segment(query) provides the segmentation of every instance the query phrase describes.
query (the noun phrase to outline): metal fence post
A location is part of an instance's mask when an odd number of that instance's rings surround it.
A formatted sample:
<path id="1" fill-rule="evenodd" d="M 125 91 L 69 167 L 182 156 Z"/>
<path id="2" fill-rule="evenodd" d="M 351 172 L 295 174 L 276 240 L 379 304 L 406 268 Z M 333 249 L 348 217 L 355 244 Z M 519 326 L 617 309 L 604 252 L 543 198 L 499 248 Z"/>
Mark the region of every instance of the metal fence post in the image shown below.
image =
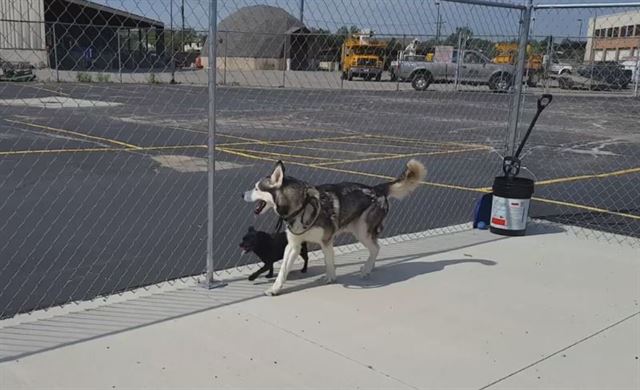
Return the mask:
<path id="1" fill-rule="evenodd" d="M 56 24 L 54 21 L 53 28 L 53 42 L 54 58 L 55 64 L 56 78 L 56 82 L 60 83 L 59 72 L 58 56 L 57 49 L 57 44 L 58 46 L 56 31 Z"/>
<path id="2" fill-rule="evenodd" d="M 594 15 L 593 23 L 592 28 L 591 45 L 589 54 L 590 62 L 591 76 L 589 80 L 589 90 L 592 90 L 593 76 L 594 67 L 595 59 L 595 52 L 596 38 L 595 34 L 597 18 L 597 10 Z M 606 50 L 604 50 L 602 55 L 606 55 Z M 606 61 L 606 58 L 603 58 L 602 61 Z"/>
<path id="3" fill-rule="evenodd" d="M 224 47 L 223 68 L 223 85 L 227 85 L 227 62 L 228 42 L 228 37 L 229 33 L 227 30 L 225 33 L 224 43 Z"/>
<path id="4" fill-rule="evenodd" d="M 117 29 L 117 40 L 118 50 L 117 54 L 118 58 L 118 70 L 120 83 L 122 84 L 123 80 L 122 75 L 122 70 L 121 51 L 121 46 L 120 29 Z"/>
<path id="5" fill-rule="evenodd" d="M 463 60 L 462 38 L 462 32 L 459 32 L 458 36 L 457 55 L 456 64 L 456 68 L 454 78 L 454 85 L 455 91 L 458 91 L 458 87 L 460 75 L 460 65 Z"/>
<path id="6" fill-rule="evenodd" d="M 548 35 L 547 40 L 547 45 L 546 50 L 547 60 L 546 64 L 543 64 L 544 68 L 545 84 L 544 82 L 545 88 L 545 93 L 548 93 L 548 89 L 550 88 L 550 74 L 552 63 L 553 54 L 552 50 L 553 44 L 553 37 Z"/>
<path id="7" fill-rule="evenodd" d="M 282 88 L 284 88 L 286 84 L 286 78 L 287 62 L 287 58 L 288 54 L 287 51 L 288 47 L 287 42 L 287 34 L 285 34 L 284 37 L 283 58 L 283 65 L 282 84 Z"/>
<path id="8" fill-rule="evenodd" d="M 521 13 L 521 21 L 518 52 L 518 59 L 516 63 L 514 85 L 514 90 L 511 107 L 509 115 L 508 132 L 508 152 L 511 156 L 515 151 L 521 105 L 523 96 L 522 91 L 527 48 L 529 36 L 529 32 L 533 7 L 532 0 L 527 0 L 527 6 Z"/>
<path id="9" fill-rule="evenodd" d="M 216 65 L 217 47 L 217 0 L 210 0 L 209 9 L 209 30 L 207 39 L 208 47 L 208 104 L 208 167 L 207 172 L 208 176 L 207 240 L 206 273 L 205 287 L 209 289 L 222 286 L 225 284 L 214 279 L 214 264 L 213 253 L 214 239 L 215 175 L 215 154 L 216 132 L 216 75 L 217 69 Z"/>
<path id="10" fill-rule="evenodd" d="M 635 52 L 636 60 L 635 68 L 633 73 L 634 81 L 634 97 L 638 98 L 639 94 L 640 70 L 640 38 L 638 41 L 637 47 Z"/>

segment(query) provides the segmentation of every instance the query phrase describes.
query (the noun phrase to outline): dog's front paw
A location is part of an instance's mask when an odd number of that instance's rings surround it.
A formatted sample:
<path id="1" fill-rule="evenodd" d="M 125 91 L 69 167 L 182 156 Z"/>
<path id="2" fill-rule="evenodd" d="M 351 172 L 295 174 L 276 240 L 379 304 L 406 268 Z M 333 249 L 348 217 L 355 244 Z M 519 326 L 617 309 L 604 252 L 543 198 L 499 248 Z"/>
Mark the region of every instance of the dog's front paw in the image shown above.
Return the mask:
<path id="1" fill-rule="evenodd" d="M 362 279 L 368 279 L 371 273 L 371 270 L 366 267 L 367 266 L 362 266 L 360 270 L 360 275 Z"/>
<path id="2" fill-rule="evenodd" d="M 268 289 L 263 293 L 267 296 L 277 296 L 279 292 L 279 290 L 272 287 Z"/>
<path id="3" fill-rule="evenodd" d="M 335 282 L 336 281 L 336 277 L 335 275 L 333 276 L 324 275 L 318 280 L 322 283 L 327 284 L 331 284 Z"/>

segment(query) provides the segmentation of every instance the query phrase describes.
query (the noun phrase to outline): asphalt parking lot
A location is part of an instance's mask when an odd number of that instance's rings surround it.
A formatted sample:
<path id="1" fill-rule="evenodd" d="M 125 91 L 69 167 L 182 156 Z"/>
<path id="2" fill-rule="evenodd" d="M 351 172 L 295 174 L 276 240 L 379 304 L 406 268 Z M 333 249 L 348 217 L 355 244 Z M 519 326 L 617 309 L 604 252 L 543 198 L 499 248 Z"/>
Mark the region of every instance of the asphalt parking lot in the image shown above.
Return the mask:
<path id="1" fill-rule="evenodd" d="M 207 89 L 200 86 L 93 84 L 7 84 L 0 84 L 0 238 L 0 317 L 73 300 L 85 299 L 202 272 L 205 266 L 206 240 L 206 199 Z M 274 160 L 284 160 L 288 174 L 315 183 L 346 181 L 374 183 L 397 176 L 409 158 L 421 159 L 430 171 L 425 182 L 413 196 L 394 204 L 383 235 L 390 236 L 470 222 L 474 203 L 499 173 L 505 149 L 509 96 L 484 92 L 321 90 L 220 87 L 217 98 L 215 262 L 219 270 L 254 262 L 254 256 L 241 256 L 237 245 L 248 225 L 270 230 L 276 222 L 273 215 L 254 218 L 252 206 L 241 201 L 239 194 L 269 172 Z M 525 152 L 523 175 L 536 178 L 536 191 L 530 214 L 534 217 L 640 238 L 640 100 L 625 97 L 585 95 L 557 96 L 539 121 Z M 534 95 L 526 97 L 523 123 L 527 124 L 535 108 Z"/>

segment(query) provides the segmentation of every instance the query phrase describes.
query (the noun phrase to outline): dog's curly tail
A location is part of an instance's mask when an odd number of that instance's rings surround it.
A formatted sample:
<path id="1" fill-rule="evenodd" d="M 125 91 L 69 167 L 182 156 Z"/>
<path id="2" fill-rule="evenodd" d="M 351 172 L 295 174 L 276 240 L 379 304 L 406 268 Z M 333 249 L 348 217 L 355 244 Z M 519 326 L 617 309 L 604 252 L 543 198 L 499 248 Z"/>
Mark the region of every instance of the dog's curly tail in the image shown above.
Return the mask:
<path id="1" fill-rule="evenodd" d="M 386 196 L 397 199 L 401 199 L 412 193 L 420 184 L 421 181 L 426 177 L 427 171 L 424 165 L 419 160 L 412 159 L 407 162 L 406 169 L 398 178 L 391 182 L 380 184 L 375 187 L 377 193 Z"/>

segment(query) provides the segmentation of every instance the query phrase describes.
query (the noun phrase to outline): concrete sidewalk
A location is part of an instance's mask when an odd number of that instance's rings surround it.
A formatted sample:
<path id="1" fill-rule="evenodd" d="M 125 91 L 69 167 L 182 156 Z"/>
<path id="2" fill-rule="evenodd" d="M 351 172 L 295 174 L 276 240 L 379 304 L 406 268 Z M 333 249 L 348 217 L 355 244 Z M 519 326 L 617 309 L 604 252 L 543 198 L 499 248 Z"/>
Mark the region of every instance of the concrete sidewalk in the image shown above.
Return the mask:
<path id="1" fill-rule="evenodd" d="M 542 226 L 534 226 L 529 237 L 504 239 L 484 231 L 469 231 L 437 236 L 409 236 L 383 246 L 376 270 L 366 282 L 355 275 L 366 254 L 353 245 L 337 257 L 339 264 L 338 284 L 322 285 L 316 281 L 324 270 L 321 260 L 312 262 L 307 277 L 294 271 L 285 294 L 273 298 L 260 295 L 269 283 L 250 284 L 239 273 L 231 274 L 227 287 L 209 291 L 180 283 L 118 298 L 0 321 L 0 385 L 1 389 L 34 388 L 315 388 L 353 388 L 630 389 L 640 388 L 640 257 L 637 249 L 593 239 L 589 240 Z"/>

